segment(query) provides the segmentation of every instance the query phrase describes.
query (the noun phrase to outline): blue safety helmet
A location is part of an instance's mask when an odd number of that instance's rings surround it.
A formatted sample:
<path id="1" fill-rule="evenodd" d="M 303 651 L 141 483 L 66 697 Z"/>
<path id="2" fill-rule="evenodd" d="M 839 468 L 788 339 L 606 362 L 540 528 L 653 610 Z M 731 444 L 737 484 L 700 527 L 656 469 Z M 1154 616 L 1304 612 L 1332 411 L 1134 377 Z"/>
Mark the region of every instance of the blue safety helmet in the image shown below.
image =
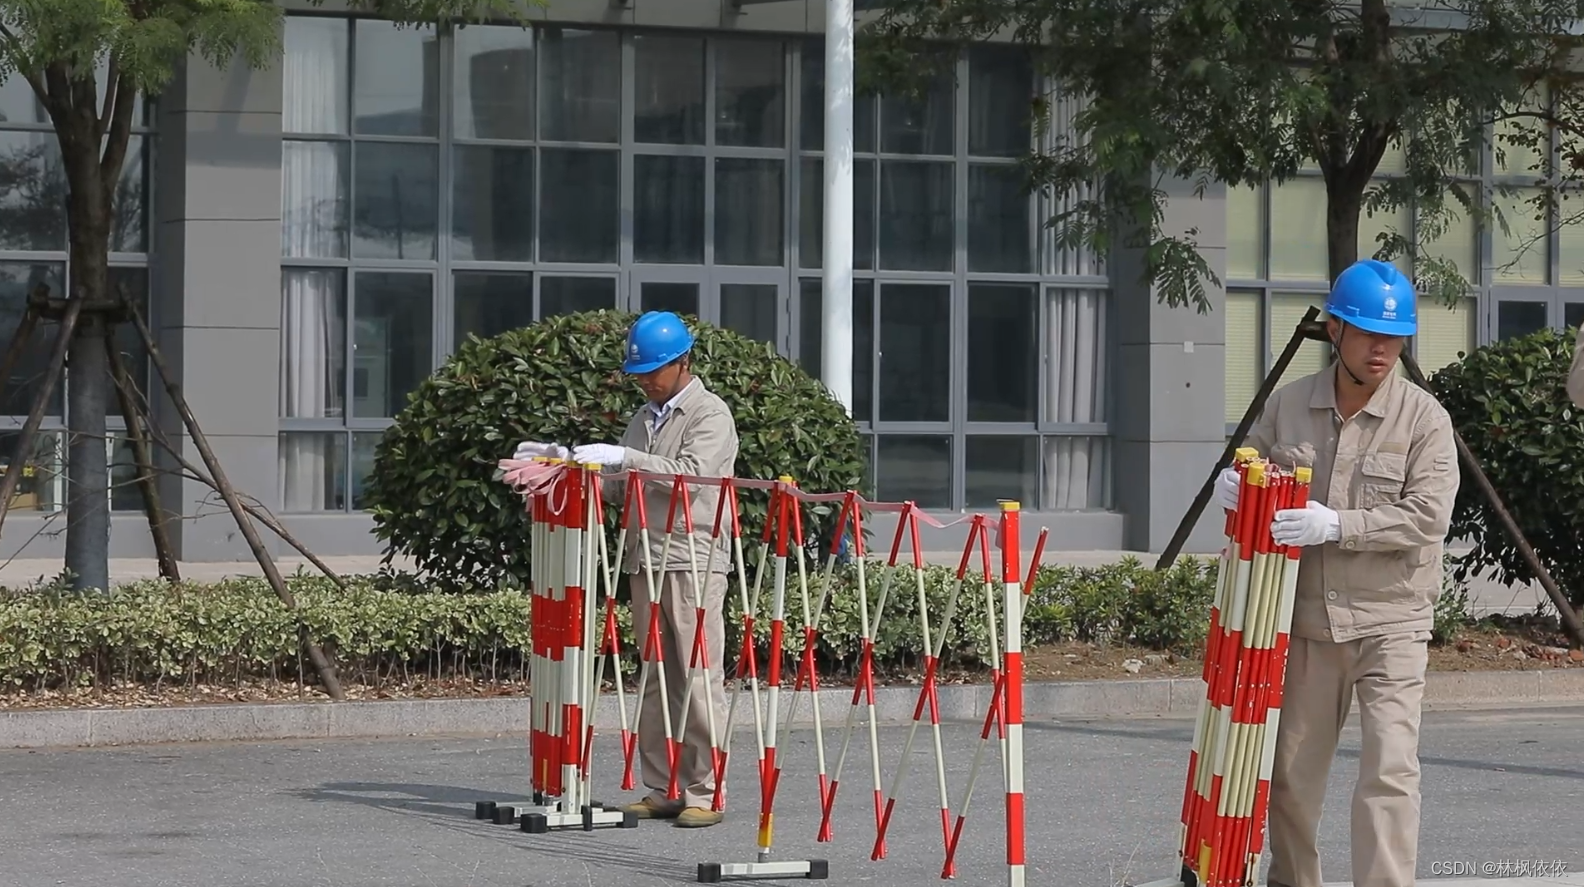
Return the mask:
<path id="1" fill-rule="evenodd" d="M 1331 316 L 1360 329 L 1380 335 L 1410 337 L 1416 334 L 1416 295 L 1412 282 L 1393 265 L 1373 259 L 1365 259 L 1355 263 L 1338 276 L 1326 300 L 1325 309 Z"/>
<path id="2" fill-rule="evenodd" d="M 694 342 L 693 337 L 679 316 L 671 312 L 650 311 L 645 313 L 634 322 L 627 337 L 623 371 L 632 374 L 645 374 L 665 366 L 690 351 Z"/>

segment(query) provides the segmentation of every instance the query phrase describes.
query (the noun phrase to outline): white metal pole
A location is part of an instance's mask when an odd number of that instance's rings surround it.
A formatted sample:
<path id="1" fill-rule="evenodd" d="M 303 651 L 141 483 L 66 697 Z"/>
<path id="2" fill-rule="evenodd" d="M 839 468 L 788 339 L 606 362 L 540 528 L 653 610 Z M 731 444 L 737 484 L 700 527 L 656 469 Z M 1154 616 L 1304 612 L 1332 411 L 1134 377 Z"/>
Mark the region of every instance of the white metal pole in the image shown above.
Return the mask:
<path id="1" fill-rule="evenodd" d="M 854 0 L 826 0 L 824 155 L 824 218 L 821 376 L 825 385 L 851 416 L 853 405 L 853 309 L 852 292 L 853 268 L 854 62 Z"/>

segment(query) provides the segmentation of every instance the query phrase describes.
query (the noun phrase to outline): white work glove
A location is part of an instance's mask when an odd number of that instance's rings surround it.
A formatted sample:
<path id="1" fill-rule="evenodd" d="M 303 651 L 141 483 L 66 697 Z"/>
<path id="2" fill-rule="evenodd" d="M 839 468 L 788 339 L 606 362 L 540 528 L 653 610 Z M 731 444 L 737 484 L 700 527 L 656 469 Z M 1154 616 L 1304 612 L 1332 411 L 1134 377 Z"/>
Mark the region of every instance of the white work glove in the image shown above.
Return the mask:
<path id="1" fill-rule="evenodd" d="M 514 461 L 528 461 L 538 457 L 553 458 L 565 460 L 569 457 L 569 451 L 566 447 L 553 443 L 545 443 L 529 441 L 525 441 L 518 444 L 513 456 Z"/>
<path id="2" fill-rule="evenodd" d="M 1271 529 L 1273 540 L 1278 544 L 1297 547 L 1307 547 L 1340 540 L 1340 520 L 1338 514 L 1321 502 L 1310 500 L 1306 508 L 1277 510 Z"/>
<path id="3" fill-rule="evenodd" d="M 572 460 L 580 464 L 595 464 L 615 468 L 619 468 L 625 460 L 626 448 L 622 446 L 606 444 L 586 444 L 575 447 L 572 453 Z"/>
<path id="4" fill-rule="evenodd" d="M 1216 494 L 1219 505 L 1225 510 L 1231 511 L 1237 509 L 1241 480 L 1240 475 L 1236 467 L 1228 467 L 1221 472 L 1216 483 Z"/>

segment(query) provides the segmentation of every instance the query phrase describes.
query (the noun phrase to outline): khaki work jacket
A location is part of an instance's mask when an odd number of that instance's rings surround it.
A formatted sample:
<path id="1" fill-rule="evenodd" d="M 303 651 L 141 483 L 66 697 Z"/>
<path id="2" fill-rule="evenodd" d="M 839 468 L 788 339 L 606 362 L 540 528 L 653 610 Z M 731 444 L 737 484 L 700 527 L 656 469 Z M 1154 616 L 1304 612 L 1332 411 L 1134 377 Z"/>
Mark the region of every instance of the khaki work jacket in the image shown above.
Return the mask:
<path id="1" fill-rule="evenodd" d="M 1566 382 L 1566 391 L 1573 403 L 1577 406 L 1584 407 L 1584 325 L 1581 325 L 1575 336 L 1575 341 L 1573 358 Z"/>
<path id="2" fill-rule="evenodd" d="M 726 404 L 697 378 L 679 395 L 670 413 L 655 430 L 656 407 L 648 403 L 633 416 L 619 444 L 628 449 L 625 463 L 618 469 L 602 468 L 602 474 L 615 476 L 632 469 L 660 474 L 683 474 L 702 477 L 733 476 L 739 447 L 739 438 L 733 416 Z M 665 551 L 665 527 L 671 504 L 672 485 L 654 480 L 644 481 L 646 520 L 649 531 L 650 563 L 655 571 L 692 571 L 685 518 L 678 505 L 669 551 Z M 694 529 L 694 542 L 699 574 L 729 572 L 733 567 L 730 538 L 730 503 L 723 518 L 722 535 L 711 551 L 719 487 L 693 484 L 687 486 Z M 628 518 L 622 571 L 635 574 L 646 568 L 638 547 L 641 539 L 636 502 Z M 620 475 L 601 484 L 607 503 L 620 510 L 626 507 L 626 478 Z"/>
<path id="3" fill-rule="evenodd" d="M 1443 549 L 1460 481 L 1453 431 L 1448 413 L 1429 393 L 1393 372 L 1362 410 L 1344 422 L 1336 408 L 1336 364 L 1285 386 L 1273 394 L 1245 443 L 1281 466 L 1313 468 L 1310 497 L 1339 512 L 1340 541 L 1306 548 L 1301 558 L 1291 634 L 1296 637 L 1340 642 L 1389 633 L 1431 631 L 1443 577 Z"/>

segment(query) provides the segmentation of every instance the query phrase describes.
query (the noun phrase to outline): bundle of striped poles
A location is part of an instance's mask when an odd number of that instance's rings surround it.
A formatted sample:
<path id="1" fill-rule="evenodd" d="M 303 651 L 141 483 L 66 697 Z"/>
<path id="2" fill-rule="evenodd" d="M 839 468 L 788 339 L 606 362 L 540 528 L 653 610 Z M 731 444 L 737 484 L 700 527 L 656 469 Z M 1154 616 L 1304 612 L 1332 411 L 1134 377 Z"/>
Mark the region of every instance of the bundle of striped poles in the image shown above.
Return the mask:
<path id="1" fill-rule="evenodd" d="M 1182 884 L 1216 887 L 1252 886 L 1263 850 L 1270 781 L 1279 722 L 1293 604 L 1301 549 L 1274 543 L 1270 530 L 1276 510 L 1305 507 L 1312 471 L 1304 466 L 1289 471 L 1259 457 L 1257 451 L 1246 447 L 1235 452 L 1241 482 L 1236 510 L 1227 512 L 1226 535 L 1205 651 L 1203 677 L 1206 687 L 1191 748 L 1181 821 Z"/>

